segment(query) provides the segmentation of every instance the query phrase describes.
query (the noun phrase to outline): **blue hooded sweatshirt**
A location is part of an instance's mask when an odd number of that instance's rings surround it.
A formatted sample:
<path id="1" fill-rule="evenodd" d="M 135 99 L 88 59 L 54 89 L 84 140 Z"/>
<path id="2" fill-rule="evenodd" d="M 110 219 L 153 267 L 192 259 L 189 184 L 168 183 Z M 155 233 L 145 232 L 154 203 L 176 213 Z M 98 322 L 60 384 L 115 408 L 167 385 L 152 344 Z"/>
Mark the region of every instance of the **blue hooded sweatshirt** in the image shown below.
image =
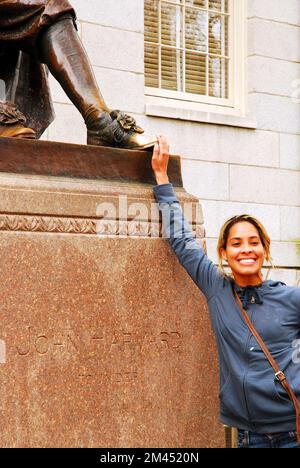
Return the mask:
<path id="1" fill-rule="evenodd" d="M 162 213 L 163 233 L 170 243 L 181 264 L 206 297 L 218 348 L 220 368 L 220 388 L 221 422 L 229 426 L 260 433 L 273 433 L 296 430 L 295 410 L 293 404 L 280 383 L 275 377 L 274 372 L 263 352 L 246 325 L 234 296 L 233 289 L 236 289 L 254 325 L 289 382 L 298 399 L 300 399 L 300 288 L 288 287 L 283 282 L 269 280 L 256 287 L 239 288 L 230 277 L 225 276 L 206 255 L 195 238 L 194 234 L 184 218 L 181 208 L 171 184 L 154 186 L 154 192 Z"/>

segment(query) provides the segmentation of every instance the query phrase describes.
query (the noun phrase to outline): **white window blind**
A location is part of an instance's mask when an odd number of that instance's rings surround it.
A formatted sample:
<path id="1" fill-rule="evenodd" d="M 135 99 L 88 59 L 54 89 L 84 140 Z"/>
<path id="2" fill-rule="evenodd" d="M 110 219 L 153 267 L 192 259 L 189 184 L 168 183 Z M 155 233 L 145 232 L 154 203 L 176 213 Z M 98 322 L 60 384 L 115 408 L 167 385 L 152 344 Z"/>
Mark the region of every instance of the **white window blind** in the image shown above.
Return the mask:
<path id="1" fill-rule="evenodd" d="M 219 98 L 223 100 L 229 98 L 229 81 L 231 61 L 230 50 L 230 0 L 145 0 L 145 81 L 146 87 L 182 93 L 186 93 L 190 96 L 206 96 L 206 98 Z"/>

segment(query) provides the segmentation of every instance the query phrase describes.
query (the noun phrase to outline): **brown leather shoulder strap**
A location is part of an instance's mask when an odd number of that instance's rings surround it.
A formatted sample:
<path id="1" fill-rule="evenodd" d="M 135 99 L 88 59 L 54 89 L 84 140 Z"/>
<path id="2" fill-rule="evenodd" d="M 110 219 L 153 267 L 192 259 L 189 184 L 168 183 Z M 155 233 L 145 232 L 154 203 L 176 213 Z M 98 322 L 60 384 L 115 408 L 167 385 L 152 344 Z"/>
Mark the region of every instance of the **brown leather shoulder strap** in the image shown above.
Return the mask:
<path id="1" fill-rule="evenodd" d="M 297 439 L 300 445 L 300 404 L 297 398 L 289 384 L 284 373 L 280 369 L 275 360 L 272 356 L 260 335 L 255 328 L 249 317 L 247 313 L 244 309 L 242 305 L 241 301 L 236 291 L 234 291 L 235 297 L 240 308 L 241 313 L 248 327 L 266 356 L 275 373 L 275 377 L 282 385 L 289 396 L 294 405 L 296 412 L 296 417 Z"/>

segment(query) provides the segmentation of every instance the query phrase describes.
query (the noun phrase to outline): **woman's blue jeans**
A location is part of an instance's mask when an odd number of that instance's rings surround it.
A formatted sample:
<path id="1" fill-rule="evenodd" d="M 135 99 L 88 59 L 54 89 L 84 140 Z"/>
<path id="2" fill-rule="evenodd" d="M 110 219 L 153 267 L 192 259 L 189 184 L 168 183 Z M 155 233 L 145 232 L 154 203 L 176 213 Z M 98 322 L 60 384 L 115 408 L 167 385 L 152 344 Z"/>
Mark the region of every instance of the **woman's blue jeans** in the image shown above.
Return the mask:
<path id="1" fill-rule="evenodd" d="M 258 434 L 250 431 L 238 430 L 238 448 L 296 448 L 300 448 L 300 446 L 297 441 L 297 437 L 295 431 L 270 434 Z"/>

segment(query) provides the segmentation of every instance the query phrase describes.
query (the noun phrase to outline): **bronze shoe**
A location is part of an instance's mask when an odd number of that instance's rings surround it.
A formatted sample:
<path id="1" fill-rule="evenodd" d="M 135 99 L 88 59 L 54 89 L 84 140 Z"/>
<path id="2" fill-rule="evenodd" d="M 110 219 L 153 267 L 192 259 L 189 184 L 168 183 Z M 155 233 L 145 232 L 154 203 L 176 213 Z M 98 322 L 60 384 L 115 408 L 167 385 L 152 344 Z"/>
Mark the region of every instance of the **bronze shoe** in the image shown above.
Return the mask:
<path id="1" fill-rule="evenodd" d="M 33 129 L 26 127 L 26 119 L 24 115 L 20 112 L 15 104 L 8 102 L 0 102 L 0 137 L 18 138 L 31 139 L 36 139 L 36 135 Z"/>
<path id="2" fill-rule="evenodd" d="M 129 115 L 118 110 L 114 110 L 109 113 L 105 112 L 90 125 L 87 121 L 88 133 L 87 144 L 91 145 L 117 147 L 127 149 L 142 150 L 153 147 L 157 141 L 156 137 L 145 134 L 143 129 L 137 125 L 135 119 Z"/>
<path id="3" fill-rule="evenodd" d="M 30 128 L 25 127 L 21 125 L 1 125 L 0 123 L 0 137 L 17 138 L 32 139 L 36 139 L 36 135 L 34 131 Z"/>

